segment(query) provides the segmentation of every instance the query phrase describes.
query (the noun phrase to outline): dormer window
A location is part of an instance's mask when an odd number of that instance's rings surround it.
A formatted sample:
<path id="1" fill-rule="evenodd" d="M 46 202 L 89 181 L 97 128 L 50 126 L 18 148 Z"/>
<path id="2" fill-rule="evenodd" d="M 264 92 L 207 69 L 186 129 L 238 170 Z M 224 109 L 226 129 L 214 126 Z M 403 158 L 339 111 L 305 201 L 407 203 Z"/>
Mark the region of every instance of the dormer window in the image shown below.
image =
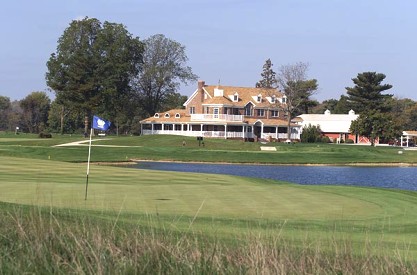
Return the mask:
<path id="1" fill-rule="evenodd" d="M 237 91 L 233 96 L 233 100 L 234 102 L 238 102 L 239 98 Z"/>
<path id="2" fill-rule="evenodd" d="M 170 117 L 169 113 L 165 113 L 165 116 L 163 117 L 168 118 Z"/>
<path id="3" fill-rule="evenodd" d="M 175 118 L 180 118 L 180 114 L 178 113 L 176 113 L 175 116 Z"/>
<path id="4" fill-rule="evenodd" d="M 262 102 L 262 96 L 260 93 L 257 97 L 257 101 L 258 103 Z"/>
<path id="5" fill-rule="evenodd" d="M 159 113 L 155 113 L 154 116 L 154 118 L 159 118 Z"/>
<path id="6" fill-rule="evenodd" d="M 287 97 L 285 96 L 283 96 L 282 101 L 282 103 L 287 103 Z"/>
<path id="7" fill-rule="evenodd" d="M 276 103 L 276 96 L 274 95 L 272 95 L 271 99 L 271 103 Z"/>

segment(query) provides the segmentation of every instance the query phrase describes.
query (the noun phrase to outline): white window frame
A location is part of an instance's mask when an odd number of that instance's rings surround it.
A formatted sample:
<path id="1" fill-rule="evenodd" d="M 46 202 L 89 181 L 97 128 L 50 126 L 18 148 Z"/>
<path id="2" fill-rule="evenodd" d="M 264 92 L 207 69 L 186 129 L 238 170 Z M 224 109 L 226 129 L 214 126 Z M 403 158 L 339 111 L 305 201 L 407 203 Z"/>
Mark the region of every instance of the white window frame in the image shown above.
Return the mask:
<path id="1" fill-rule="evenodd" d="M 214 118 L 218 119 L 219 117 L 219 110 L 220 112 L 219 108 L 213 108 L 213 118 Z"/>

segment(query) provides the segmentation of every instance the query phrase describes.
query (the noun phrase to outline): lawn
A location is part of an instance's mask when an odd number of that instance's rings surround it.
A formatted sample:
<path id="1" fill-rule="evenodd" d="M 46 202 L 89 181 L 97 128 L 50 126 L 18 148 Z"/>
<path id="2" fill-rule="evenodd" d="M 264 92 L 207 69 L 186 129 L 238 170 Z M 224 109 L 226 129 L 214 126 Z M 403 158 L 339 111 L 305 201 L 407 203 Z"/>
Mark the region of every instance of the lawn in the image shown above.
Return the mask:
<path id="1" fill-rule="evenodd" d="M 143 273 L 205 273 L 283 273 L 355 273 L 360 272 L 383 273 L 412 272 L 417 270 L 412 261 L 417 255 L 417 192 L 342 186 L 305 186 L 276 181 L 220 175 L 155 171 L 103 165 L 102 161 L 113 162 L 135 159 L 150 159 L 206 161 L 232 161 L 233 156 L 240 162 L 297 163 L 338 163 L 373 162 L 415 162 L 415 152 L 407 151 L 400 155 L 397 148 L 317 144 L 313 145 L 297 144 L 293 145 L 269 144 L 277 148 L 276 152 L 260 152 L 259 144 L 220 140 L 207 140 L 203 148 L 190 138 L 182 147 L 182 137 L 109 137 L 104 140 L 96 140 L 92 149 L 92 163 L 89 177 L 88 200 L 84 199 L 85 194 L 87 146 L 52 147 L 81 139 L 67 136 L 48 139 L 38 139 L 33 136 L 0 136 L 0 215 L 4 222 L 0 229 L 0 264 L 2 273 L 22 271 L 41 273 L 46 264 L 48 271 L 100 273 L 100 267 L 128 272 L 132 267 L 135 274 L 143 267 Z M 79 250 L 90 260 L 75 257 Z"/>

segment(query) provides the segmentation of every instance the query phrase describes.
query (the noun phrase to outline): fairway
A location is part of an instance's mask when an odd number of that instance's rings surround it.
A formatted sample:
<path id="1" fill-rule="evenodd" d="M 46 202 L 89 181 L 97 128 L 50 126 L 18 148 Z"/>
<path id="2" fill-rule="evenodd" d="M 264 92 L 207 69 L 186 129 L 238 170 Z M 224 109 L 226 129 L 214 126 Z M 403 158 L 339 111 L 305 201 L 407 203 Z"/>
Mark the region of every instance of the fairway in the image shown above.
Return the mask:
<path id="1" fill-rule="evenodd" d="M 329 187 L 316 188 L 270 181 L 235 177 L 222 175 L 182 173 L 140 170 L 106 166 L 92 165 L 89 180 L 88 200 L 84 201 L 86 165 L 47 161 L 36 161 L 25 159 L 0 157 L 1 189 L 0 200 L 6 202 L 67 208 L 83 208 L 99 210 L 124 211 L 138 213 L 193 216 L 197 212 L 200 217 L 246 218 L 251 219 L 263 218 L 274 219 L 332 219 L 371 218 L 385 215 L 384 208 L 376 202 L 366 200 L 355 194 L 351 188 Z"/>
<path id="2" fill-rule="evenodd" d="M 415 220 L 417 206 L 415 200 L 415 193 L 389 190 L 338 186 L 306 186 L 266 180 L 236 177 L 224 175 L 166 172 L 97 165 L 91 165 L 87 202 L 84 200 L 87 165 L 6 157 L 0 157 L 0 189 L 0 200 L 5 202 L 53 207 L 95 210 L 152 215 L 184 216 L 204 218 L 221 218 L 254 220 L 259 219 L 280 220 L 341 221 L 375 221 L 389 217 L 391 221 L 402 220 L 408 215 L 407 220 Z"/>

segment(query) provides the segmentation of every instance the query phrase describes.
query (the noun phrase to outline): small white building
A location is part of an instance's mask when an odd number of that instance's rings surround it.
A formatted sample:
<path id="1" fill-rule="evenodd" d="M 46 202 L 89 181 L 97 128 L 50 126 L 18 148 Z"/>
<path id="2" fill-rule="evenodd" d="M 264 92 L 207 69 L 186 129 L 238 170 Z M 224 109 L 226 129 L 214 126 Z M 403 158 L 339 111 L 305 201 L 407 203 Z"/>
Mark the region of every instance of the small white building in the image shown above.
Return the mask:
<path id="1" fill-rule="evenodd" d="M 352 139 L 356 143 L 368 143 L 364 140 L 350 133 L 350 127 L 351 123 L 359 117 L 353 110 L 350 110 L 348 114 L 331 114 L 330 110 L 326 110 L 323 114 L 303 114 L 297 117 L 301 118 L 301 124 L 302 128 L 309 125 L 315 126 L 319 126 L 323 134 L 324 135 L 329 137 L 331 141 L 340 143 L 338 142 L 344 141 L 348 139 Z"/>

